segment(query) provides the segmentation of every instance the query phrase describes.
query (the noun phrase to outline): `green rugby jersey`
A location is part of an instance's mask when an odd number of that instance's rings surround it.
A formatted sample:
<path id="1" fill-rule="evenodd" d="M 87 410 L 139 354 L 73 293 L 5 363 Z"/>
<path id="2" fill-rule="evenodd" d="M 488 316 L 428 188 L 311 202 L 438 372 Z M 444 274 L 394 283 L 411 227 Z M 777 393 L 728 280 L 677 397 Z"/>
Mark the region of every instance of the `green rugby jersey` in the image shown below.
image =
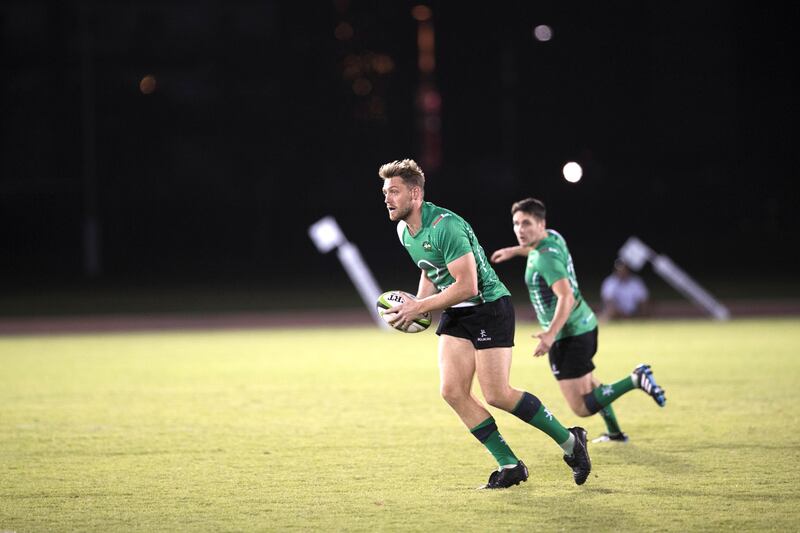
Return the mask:
<path id="1" fill-rule="evenodd" d="M 411 235 L 404 220 L 397 224 L 398 236 L 416 265 L 421 269 L 440 292 L 456 282 L 446 265 L 470 252 L 474 253 L 477 269 L 479 295 L 452 307 L 478 304 L 493 301 L 510 294 L 487 260 L 485 253 L 471 227 L 464 219 L 451 211 L 437 206 L 429 202 L 423 202 L 421 230 L 415 235 Z"/>
<path id="2" fill-rule="evenodd" d="M 556 340 L 585 333 L 597 327 L 597 320 L 593 312 L 582 296 L 580 292 L 571 256 L 564 238 L 556 231 L 547 229 L 548 236 L 529 252 L 525 274 L 525 282 L 528 288 L 530 298 L 542 328 L 546 330 L 552 321 L 557 303 L 557 298 L 551 287 L 553 283 L 564 278 L 568 279 L 575 299 L 575 303 L 567 321 L 555 338 Z"/>

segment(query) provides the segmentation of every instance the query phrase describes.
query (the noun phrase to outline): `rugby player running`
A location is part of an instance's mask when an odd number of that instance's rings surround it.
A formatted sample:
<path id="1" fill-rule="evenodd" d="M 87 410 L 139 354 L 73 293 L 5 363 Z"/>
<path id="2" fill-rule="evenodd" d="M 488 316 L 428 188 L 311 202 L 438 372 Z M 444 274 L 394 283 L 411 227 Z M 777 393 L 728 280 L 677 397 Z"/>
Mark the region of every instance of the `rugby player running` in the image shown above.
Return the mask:
<path id="1" fill-rule="evenodd" d="M 594 313 L 581 294 L 571 256 L 565 240 L 559 232 L 546 228 L 546 209 L 544 203 L 535 198 L 526 198 L 513 204 L 511 208 L 513 228 L 519 245 L 496 250 L 491 256 L 492 262 L 499 263 L 518 256 L 527 258 L 524 279 L 542 331 L 534 336 L 538 341 L 533 353 L 536 358 L 548 353 L 551 371 L 571 409 L 580 417 L 587 417 L 599 412 L 606 425 L 607 431 L 592 442 L 628 442 L 628 436 L 621 430 L 611 403 L 628 392 L 638 388 L 650 395 L 660 407 L 666 404 L 665 391 L 656 383 L 650 365 L 640 364 L 627 376 L 611 384 L 601 384 L 594 374 L 593 358 L 598 348 L 598 323 Z"/>
<path id="2" fill-rule="evenodd" d="M 564 460 L 572 470 L 575 483 L 580 485 L 585 482 L 591 470 L 584 429 L 580 427 L 565 428 L 534 394 L 510 386 L 509 379 L 515 328 L 515 318 L 509 292 L 494 272 L 470 225 L 462 218 L 451 211 L 424 200 L 425 175 L 415 160 L 405 159 L 384 164 L 378 171 L 383 181 L 383 193 L 390 220 L 397 223 L 398 237 L 421 272 L 416 296 L 393 308 L 392 326 L 404 328 L 420 313 L 443 310 L 437 329 L 441 395 L 469 430 L 491 453 L 498 465 L 482 488 L 497 489 L 513 486 L 528 480 L 528 470 L 502 437 L 493 416 L 471 391 L 475 375 L 486 403 L 510 413 L 545 433 L 562 448 Z"/>

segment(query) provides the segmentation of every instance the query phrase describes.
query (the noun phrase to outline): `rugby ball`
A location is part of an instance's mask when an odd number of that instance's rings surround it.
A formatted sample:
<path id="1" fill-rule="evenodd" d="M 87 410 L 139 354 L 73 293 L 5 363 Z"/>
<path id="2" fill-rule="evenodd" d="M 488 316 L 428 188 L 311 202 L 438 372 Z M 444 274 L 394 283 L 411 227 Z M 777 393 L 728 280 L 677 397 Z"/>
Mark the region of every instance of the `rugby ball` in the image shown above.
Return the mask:
<path id="1" fill-rule="evenodd" d="M 380 317 L 388 324 L 395 314 L 391 312 L 391 308 L 404 302 L 408 299 L 415 299 L 414 295 L 398 290 L 393 290 L 382 293 L 379 297 L 376 303 L 377 311 Z M 393 326 L 393 328 L 406 333 L 415 333 L 425 331 L 431 324 L 431 313 L 428 312 L 417 315 L 411 323 L 402 328 Z"/>

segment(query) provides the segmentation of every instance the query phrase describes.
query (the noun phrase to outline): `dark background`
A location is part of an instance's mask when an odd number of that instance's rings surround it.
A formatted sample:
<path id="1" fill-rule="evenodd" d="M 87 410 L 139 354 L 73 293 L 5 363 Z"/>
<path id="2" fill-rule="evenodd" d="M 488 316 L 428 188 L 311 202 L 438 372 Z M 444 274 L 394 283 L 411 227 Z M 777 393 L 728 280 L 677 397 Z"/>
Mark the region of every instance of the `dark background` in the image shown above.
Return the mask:
<path id="1" fill-rule="evenodd" d="M 0 285 L 6 298 L 69 287 L 78 289 L 217 286 L 343 289 L 355 295 L 334 254 L 320 256 L 307 236 L 308 225 L 331 214 L 363 254 L 383 288 L 415 288 L 417 273 L 398 242 L 383 205 L 377 167 L 392 159 L 421 156 L 420 118 L 415 100 L 421 78 L 417 65 L 417 22 L 410 14 L 417 2 L 163 1 L 66 2 L 26 0 L 0 3 Z M 797 297 L 796 225 L 796 48 L 799 4 L 717 1 L 496 2 L 492 3 L 431 2 L 436 39 L 435 82 L 441 95 L 441 167 L 427 169 L 427 199 L 456 211 L 471 222 L 487 252 L 514 243 L 508 206 L 522 197 L 537 196 L 549 206 L 548 224 L 567 237 L 580 276 L 593 292 L 627 236 L 635 235 L 671 258 L 702 283 L 727 297 L 756 294 Z M 497 268 L 513 292 L 522 293 L 522 263 Z M 584 165 L 584 179 L 572 185 L 561 178 L 561 166 L 571 159 Z M 98 253 L 87 255 L 87 220 L 96 220 Z M 548 42 L 535 41 L 531 32 L 538 23 L 553 26 L 554 38 Z M 145 95 L 138 84 L 148 73 L 157 79 L 156 90 Z M 370 81 L 369 94 L 355 94 L 353 75 Z M 353 29 L 350 39 L 335 36 L 343 21 Z M 378 56 L 389 71 L 367 66 Z"/>

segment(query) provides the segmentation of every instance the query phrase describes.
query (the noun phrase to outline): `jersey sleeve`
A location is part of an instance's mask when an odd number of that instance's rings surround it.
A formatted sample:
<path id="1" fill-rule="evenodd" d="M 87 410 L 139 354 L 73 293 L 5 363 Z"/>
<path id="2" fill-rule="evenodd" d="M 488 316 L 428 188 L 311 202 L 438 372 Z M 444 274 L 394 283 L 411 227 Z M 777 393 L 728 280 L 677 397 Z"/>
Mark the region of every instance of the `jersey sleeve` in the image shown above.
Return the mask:
<path id="1" fill-rule="evenodd" d="M 441 250 L 445 263 L 448 264 L 472 251 L 469 234 L 465 225 L 455 217 L 450 216 L 442 218 L 437 224 L 436 233 L 437 238 L 434 245 Z"/>
<path id="2" fill-rule="evenodd" d="M 538 262 L 537 269 L 546 282 L 548 286 L 552 286 L 556 281 L 569 277 L 566 264 L 566 259 L 557 248 L 547 248 L 540 251 Z"/>

